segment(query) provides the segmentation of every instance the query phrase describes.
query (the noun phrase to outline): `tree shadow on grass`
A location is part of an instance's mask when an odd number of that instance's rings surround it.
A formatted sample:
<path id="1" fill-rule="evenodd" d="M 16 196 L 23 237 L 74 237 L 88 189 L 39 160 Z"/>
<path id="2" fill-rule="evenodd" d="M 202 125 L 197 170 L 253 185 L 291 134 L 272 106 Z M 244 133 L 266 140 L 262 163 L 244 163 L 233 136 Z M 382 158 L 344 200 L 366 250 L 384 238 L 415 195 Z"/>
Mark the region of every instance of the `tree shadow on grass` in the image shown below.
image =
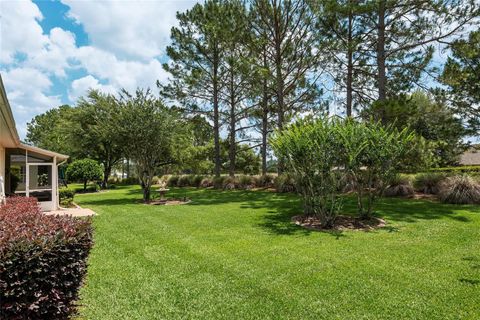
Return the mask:
<path id="1" fill-rule="evenodd" d="M 380 198 L 376 206 L 378 213 L 387 220 L 402 222 L 415 222 L 419 220 L 449 219 L 460 222 L 469 222 L 472 220 L 465 214 L 459 211 L 468 211 L 474 213 L 480 213 L 480 207 L 471 205 L 455 205 L 445 204 L 429 200 L 418 200 L 402 198 Z"/>

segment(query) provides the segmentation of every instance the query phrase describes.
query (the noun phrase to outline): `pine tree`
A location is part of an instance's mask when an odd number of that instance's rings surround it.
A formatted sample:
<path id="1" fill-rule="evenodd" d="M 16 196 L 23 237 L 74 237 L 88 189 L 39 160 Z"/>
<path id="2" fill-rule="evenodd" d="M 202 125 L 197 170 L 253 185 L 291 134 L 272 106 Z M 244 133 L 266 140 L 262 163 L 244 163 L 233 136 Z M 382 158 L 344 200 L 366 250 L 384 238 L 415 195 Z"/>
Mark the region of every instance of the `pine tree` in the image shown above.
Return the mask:
<path id="1" fill-rule="evenodd" d="M 319 69 L 319 52 L 315 50 L 315 34 L 312 13 L 306 0 L 254 0 L 252 4 L 252 27 L 256 36 L 264 42 L 260 44 L 265 46 L 266 69 L 267 85 L 269 94 L 265 94 L 264 98 L 271 96 L 272 107 L 277 117 L 276 122 L 277 130 L 282 131 L 289 119 L 303 110 L 309 109 L 318 104 L 318 98 L 320 94 L 317 81 L 320 76 Z M 279 158 L 279 174 L 283 169 L 283 160 Z"/>
<path id="2" fill-rule="evenodd" d="M 202 4 L 197 4 L 191 9 L 183 13 L 177 13 L 179 27 L 173 27 L 171 31 L 172 44 L 166 48 L 171 61 L 163 65 L 164 69 L 170 73 L 171 77 L 167 85 L 163 85 L 157 82 L 162 95 L 183 105 L 188 111 L 208 116 L 213 121 L 214 141 L 214 172 L 216 176 L 220 176 L 221 165 L 220 154 L 220 120 L 221 113 L 220 94 L 225 83 L 225 75 L 221 67 L 224 60 L 225 49 L 222 42 L 223 33 L 227 26 L 226 22 L 223 18 L 226 13 L 223 1 L 209 0 Z"/>

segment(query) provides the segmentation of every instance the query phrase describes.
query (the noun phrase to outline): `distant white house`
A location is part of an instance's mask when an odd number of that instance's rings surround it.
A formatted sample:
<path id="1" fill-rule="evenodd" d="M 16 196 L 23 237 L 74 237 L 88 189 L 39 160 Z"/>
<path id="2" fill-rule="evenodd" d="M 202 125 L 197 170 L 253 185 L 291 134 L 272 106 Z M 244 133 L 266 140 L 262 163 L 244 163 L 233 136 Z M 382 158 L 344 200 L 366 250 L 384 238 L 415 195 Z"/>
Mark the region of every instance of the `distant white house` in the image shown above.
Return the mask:
<path id="1" fill-rule="evenodd" d="M 461 165 L 468 166 L 480 165 L 480 146 L 477 145 L 464 152 L 461 156 L 459 162 Z"/>
<path id="2" fill-rule="evenodd" d="M 16 128 L 10 105 L 8 101 L 2 80 L 0 75 L 0 202 L 3 202 L 6 197 L 14 195 L 21 196 L 33 197 L 37 198 L 43 211 L 57 210 L 59 208 L 58 185 L 58 166 L 67 160 L 68 156 L 23 144 L 20 140 Z"/>

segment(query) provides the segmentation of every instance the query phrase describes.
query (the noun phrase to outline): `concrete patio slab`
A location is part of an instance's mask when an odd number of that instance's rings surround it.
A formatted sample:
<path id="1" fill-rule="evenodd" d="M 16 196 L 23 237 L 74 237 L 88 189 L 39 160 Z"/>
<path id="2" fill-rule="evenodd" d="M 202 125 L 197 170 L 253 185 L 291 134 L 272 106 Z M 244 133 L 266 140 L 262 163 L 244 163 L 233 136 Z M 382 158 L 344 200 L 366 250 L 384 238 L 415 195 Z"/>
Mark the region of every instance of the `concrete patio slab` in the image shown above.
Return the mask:
<path id="1" fill-rule="evenodd" d="M 69 209 L 64 209 L 47 212 L 45 212 L 45 214 L 50 215 L 70 215 L 74 217 L 83 217 L 92 216 L 96 215 L 96 213 L 90 209 L 84 208 L 67 208 Z"/>

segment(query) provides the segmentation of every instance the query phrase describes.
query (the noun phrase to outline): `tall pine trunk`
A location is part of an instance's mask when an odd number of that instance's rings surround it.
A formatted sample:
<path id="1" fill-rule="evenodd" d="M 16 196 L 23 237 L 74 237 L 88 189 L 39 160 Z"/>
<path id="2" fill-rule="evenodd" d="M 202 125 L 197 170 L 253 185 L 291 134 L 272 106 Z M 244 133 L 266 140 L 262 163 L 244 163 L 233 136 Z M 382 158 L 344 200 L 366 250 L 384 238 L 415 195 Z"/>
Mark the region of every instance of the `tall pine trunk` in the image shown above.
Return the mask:
<path id="1" fill-rule="evenodd" d="M 346 95 L 346 113 L 347 117 L 352 117 L 353 93 L 353 42 L 352 36 L 353 26 L 353 17 L 351 7 L 348 18 L 348 24 L 347 53 L 347 57 L 348 61 L 347 64 Z"/>
<path id="2" fill-rule="evenodd" d="M 281 132 L 283 131 L 285 113 L 284 106 L 284 84 L 282 70 L 282 55 L 280 35 L 279 36 L 280 31 L 278 29 L 277 36 L 275 46 L 276 46 L 275 50 L 276 56 L 275 62 L 276 66 L 275 65 L 276 71 L 276 84 L 277 106 L 277 121 L 278 131 Z M 284 169 L 284 159 L 280 157 L 278 159 L 278 166 L 277 170 L 279 174 L 283 173 Z"/>
<path id="3" fill-rule="evenodd" d="M 236 115 L 235 104 L 234 83 L 233 70 L 231 70 L 230 75 L 230 117 L 229 115 L 230 120 L 229 127 L 230 127 L 229 142 L 229 176 L 233 177 L 235 176 L 236 158 Z"/>
<path id="4" fill-rule="evenodd" d="M 378 68 L 377 72 L 378 100 L 382 101 L 386 100 L 386 88 L 387 82 L 386 75 L 386 71 L 385 40 L 385 0 L 381 0 L 379 3 L 378 13 L 377 32 L 377 68 Z"/>
<path id="5" fill-rule="evenodd" d="M 262 95 L 263 93 L 262 102 L 262 130 L 261 128 L 262 140 L 261 152 L 262 162 L 262 175 L 267 175 L 267 150 L 268 128 L 268 117 L 269 113 L 268 104 L 268 87 L 267 78 L 263 76 L 263 86 L 262 91 L 263 89 Z M 267 62 L 266 49 L 264 46 L 263 55 L 263 66 L 266 70 L 267 66 Z"/>
<path id="6" fill-rule="evenodd" d="M 218 81 L 219 83 L 218 74 L 218 53 L 216 48 L 214 53 L 213 70 L 213 103 L 214 115 L 213 119 L 214 123 L 214 163 L 215 161 L 214 173 L 216 177 L 219 177 L 221 172 L 220 163 L 220 147 L 219 124 L 219 94 Z"/>

